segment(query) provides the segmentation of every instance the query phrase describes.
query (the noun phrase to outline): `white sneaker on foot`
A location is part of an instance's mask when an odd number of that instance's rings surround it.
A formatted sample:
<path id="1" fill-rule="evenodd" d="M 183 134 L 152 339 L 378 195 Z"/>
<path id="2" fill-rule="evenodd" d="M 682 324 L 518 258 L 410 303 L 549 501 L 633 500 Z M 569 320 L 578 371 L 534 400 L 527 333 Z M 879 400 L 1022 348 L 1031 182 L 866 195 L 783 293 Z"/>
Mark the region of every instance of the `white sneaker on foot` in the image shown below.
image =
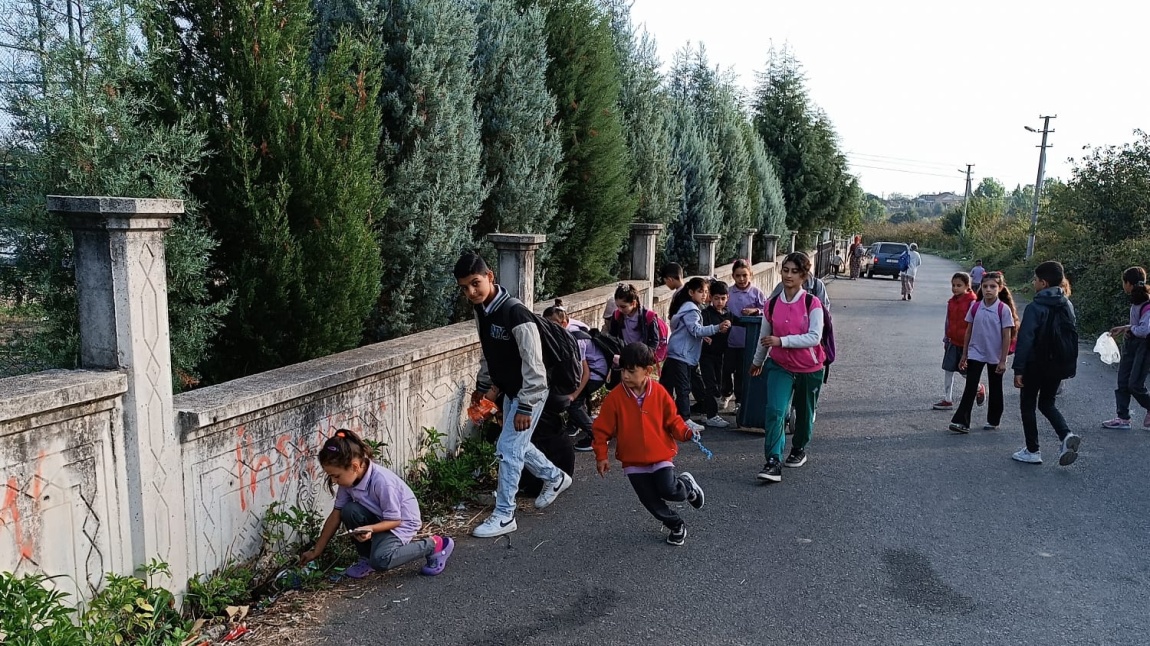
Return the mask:
<path id="1" fill-rule="evenodd" d="M 517 530 L 517 524 L 515 518 L 506 519 L 494 515 L 472 530 L 472 536 L 480 538 L 491 538 L 511 533 Z"/>
<path id="2" fill-rule="evenodd" d="M 1040 452 L 1031 452 L 1025 447 L 1024 447 L 1013 454 L 1012 458 L 1017 461 L 1032 464 L 1042 464 L 1042 460 Z"/>
<path id="3" fill-rule="evenodd" d="M 1080 437 L 1070 432 L 1063 441 L 1059 457 L 1059 465 L 1063 466 L 1067 466 L 1071 464 L 1077 459 L 1079 446 L 1081 441 Z"/>
<path id="4" fill-rule="evenodd" d="M 571 486 L 573 479 L 564 472 L 558 479 L 547 482 L 541 492 L 535 500 L 534 504 L 537 509 L 542 509 L 552 504 L 557 497 Z"/>
<path id="5" fill-rule="evenodd" d="M 716 415 L 706 420 L 706 426 L 717 428 L 728 428 L 730 425 L 730 423 L 718 415 Z"/>

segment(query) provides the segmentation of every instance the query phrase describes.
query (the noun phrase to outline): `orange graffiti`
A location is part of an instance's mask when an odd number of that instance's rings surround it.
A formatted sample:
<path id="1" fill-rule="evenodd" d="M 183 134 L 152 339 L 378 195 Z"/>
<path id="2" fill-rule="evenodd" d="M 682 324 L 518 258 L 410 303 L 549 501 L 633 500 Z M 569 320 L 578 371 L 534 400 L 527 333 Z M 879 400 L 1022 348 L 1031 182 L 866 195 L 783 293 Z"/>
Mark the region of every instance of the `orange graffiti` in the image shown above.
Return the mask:
<path id="1" fill-rule="evenodd" d="M 21 558 L 25 560 L 32 560 L 36 550 L 35 538 L 30 531 L 25 533 L 19 503 L 21 496 L 25 495 L 32 500 L 33 507 L 32 514 L 39 516 L 42 497 L 43 482 L 42 471 L 45 454 L 41 452 L 37 459 L 36 471 L 32 481 L 31 492 L 26 494 L 22 492 L 18 479 L 14 476 L 9 477 L 5 486 L 6 491 L 3 503 L 0 507 L 0 528 L 10 524 L 15 543 Z"/>

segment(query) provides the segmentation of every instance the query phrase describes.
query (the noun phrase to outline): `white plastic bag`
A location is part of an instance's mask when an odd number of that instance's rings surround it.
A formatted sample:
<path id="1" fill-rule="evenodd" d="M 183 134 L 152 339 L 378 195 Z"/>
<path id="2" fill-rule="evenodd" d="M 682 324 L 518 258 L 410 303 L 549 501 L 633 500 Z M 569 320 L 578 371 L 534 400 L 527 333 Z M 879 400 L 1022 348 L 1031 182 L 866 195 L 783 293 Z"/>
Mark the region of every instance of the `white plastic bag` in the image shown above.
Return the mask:
<path id="1" fill-rule="evenodd" d="M 1110 365 L 1120 362 L 1120 351 L 1117 344 L 1111 335 L 1107 332 L 1099 336 L 1094 347 L 1093 352 L 1098 353 L 1103 363 Z"/>

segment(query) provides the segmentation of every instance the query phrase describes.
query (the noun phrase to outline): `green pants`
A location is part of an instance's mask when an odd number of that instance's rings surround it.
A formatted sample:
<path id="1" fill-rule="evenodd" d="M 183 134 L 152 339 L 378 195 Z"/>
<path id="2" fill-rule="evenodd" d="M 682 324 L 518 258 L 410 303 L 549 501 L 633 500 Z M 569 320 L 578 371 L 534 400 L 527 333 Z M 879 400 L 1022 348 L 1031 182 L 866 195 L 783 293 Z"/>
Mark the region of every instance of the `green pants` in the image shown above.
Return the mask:
<path id="1" fill-rule="evenodd" d="M 765 454 L 768 459 L 773 456 L 780 459 L 785 445 L 785 435 L 784 426 L 788 412 L 793 405 L 796 414 L 794 435 L 792 441 L 792 449 L 804 449 L 809 442 L 813 433 L 814 414 L 823 379 L 823 369 L 812 373 L 792 373 L 781 367 L 769 358 L 763 367 L 767 381 L 767 396 L 765 426 Z"/>

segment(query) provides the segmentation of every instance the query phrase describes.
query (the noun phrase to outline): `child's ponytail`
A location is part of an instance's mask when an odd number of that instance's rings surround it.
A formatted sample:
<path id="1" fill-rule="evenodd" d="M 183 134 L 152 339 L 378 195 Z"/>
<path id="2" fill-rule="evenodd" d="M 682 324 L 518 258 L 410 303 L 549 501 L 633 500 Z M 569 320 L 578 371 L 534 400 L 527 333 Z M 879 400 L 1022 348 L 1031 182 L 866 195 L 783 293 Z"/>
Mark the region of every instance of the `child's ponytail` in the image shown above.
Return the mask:
<path id="1" fill-rule="evenodd" d="M 1132 286 L 1129 296 L 1130 304 L 1135 305 L 1140 305 L 1150 301 L 1150 291 L 1147 286 L 1147 273 L 1145 269 L 1138 266 L 1127 268 L 1123 273 L 1123 281 Z"/>
<path id="2" fill-rule="evenodd" d="M 553 305 L 545 309 L 543 313 L 543 317 L 549 319 L 558 319 L 558 322 L 565 326 L 566 326 L 570 319 L 564 307 L 562 299 L 556 298 Z"/>
<path id="3" fill-rule="evenodd" d="M 356 460 L 368 462 L 373 458 L 373 452 L 371 447 L 352 431 L 347 429 L 339 429 L 329 438 L 325 442 L 319 452 L 318 460 L 321 466 L 331 466 L 343 469 L 350 469 Z M 329 491 L 334 492 L 335 486 L 330 476 L 326 479 Z"/>

